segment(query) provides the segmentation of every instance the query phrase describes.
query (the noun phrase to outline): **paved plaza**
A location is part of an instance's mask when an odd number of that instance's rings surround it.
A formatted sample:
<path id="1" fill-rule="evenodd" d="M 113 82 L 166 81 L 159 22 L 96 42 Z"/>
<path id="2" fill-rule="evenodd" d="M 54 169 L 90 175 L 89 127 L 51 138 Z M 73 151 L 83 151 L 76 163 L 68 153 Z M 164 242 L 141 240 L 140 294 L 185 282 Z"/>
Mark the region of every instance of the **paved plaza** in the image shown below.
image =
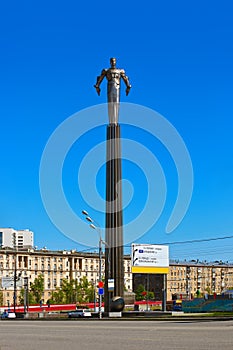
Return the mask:
<path id="1" fill-rule="evenodd" d="M 83 320 L 49 321 L 7 320 L 9 321 L 0 321 L 0 350 L 6 350 L 10 349 L 19 350 L 35 350 L 39 349 L 48 350 L 71 350 L 75 349 L 113 350 L 125 349 L 140 350 L 177 350 L 215 350 L 216 349 L 233 350 L 233 321 L 214 321 L 210 322 L 190 321 L 133 321 L 105 320 Z"/>

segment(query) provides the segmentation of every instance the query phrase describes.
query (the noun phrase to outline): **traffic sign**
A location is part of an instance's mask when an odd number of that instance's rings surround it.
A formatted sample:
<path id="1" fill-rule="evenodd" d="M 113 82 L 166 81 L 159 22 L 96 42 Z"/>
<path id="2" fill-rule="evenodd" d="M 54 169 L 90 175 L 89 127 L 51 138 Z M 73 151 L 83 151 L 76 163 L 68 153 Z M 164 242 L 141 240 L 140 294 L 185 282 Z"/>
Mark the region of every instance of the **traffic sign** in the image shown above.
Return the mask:
<path id="1" fill-rule="evenodd" d="M 104 282 L 103 281 L 99 281 L 98 283 L 98 287 L 101 288 L 105 287 L 104 286 Z"/>
<path id="2" fill-rule="evenodd" d="M 109 293 L 110 291 L 114 291 L 114 279 L 108 279 L 108 289 Z"/>
<path id="3" fill-rule="evenodd" d="M 103 288 L 99 288 L 98 293 L 99 295 L 103 295 L 104 293 L 104 289 Z"/>
<path id="4" fill-rule="evenodd" d="M 7 289 L 13 287 L 14 285 L 14 277 L 2 277 L 2 287 L 3 289 Z"/>

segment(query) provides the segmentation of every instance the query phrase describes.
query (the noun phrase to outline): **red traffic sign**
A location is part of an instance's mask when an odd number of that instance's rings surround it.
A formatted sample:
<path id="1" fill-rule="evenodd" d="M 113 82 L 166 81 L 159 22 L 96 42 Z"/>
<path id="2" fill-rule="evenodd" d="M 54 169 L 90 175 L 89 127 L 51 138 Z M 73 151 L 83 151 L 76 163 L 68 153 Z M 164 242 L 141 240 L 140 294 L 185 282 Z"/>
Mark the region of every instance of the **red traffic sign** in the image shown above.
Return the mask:
<path id="1" fill-rule="evenodd" d="M 103 281 L 99 281 L 98 283 L 98 287 L 101 288 L 105 287 L 104 286 L 104 282 Z"/>

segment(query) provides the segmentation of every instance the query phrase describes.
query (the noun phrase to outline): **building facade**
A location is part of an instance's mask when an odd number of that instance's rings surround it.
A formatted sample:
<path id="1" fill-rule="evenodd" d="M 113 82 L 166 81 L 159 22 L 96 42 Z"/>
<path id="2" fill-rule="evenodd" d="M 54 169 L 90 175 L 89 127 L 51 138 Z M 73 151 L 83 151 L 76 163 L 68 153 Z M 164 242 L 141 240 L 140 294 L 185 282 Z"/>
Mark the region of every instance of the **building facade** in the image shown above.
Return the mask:
<path id="1" fill-rule="evenodd" d="M 10 248 L 2 248 L 0 251 L 0 291 L 2 292 L 4 305 L 13 304 L 14 284 L 14 277 L 17 277 L 17 296 L 27 279 L 30 290 L 30 285 L 41 273 L 44 277 L 44 291 L 43 298 L 45 303 L 51 296 L 53 291 L 60 287 L 63 279 L 80 281 L 82 277 L 86 276 L 89 282 L 96 286 L 99 279 L 99 257 L 98 253 L 82 253 L 75 250 L 67 251 L 51 251 L 44 249 L 38 250 L 32 249 L 17 250 Z M 191 298 L 196 296 L 197 290 L 199 293 L 218 294 L 229 288 L 233 287 L 233 265 L 221 262 L 209 263 L 202 263 L 197 261 L 185 262 L 170 261 L 169 272 L 166 279 L 167 300 L 171 300 L 175 295 L 179 298 Z M 132 275 L 131 270 L 131 260 L 130 256 L 124 256 L 124 278 L 125 290 L 130 292 L 135 290 L 138 283 L 145 284 L 145 290 L 153 291 L 156 299 L 161 301 L 161 289 L 163 286 L 161 275 L 149 275 L 142 276 Z M 102 259 L 102 274 L 104 277 L 104 259 Z"/>
<path id="2" fill-rule="evenodd" d="M 167 277 L 167 293 L 169 301 L 175 294 L 179 298 L 185 298 L 190 299 L 198 295 L 203 294 L 221 294 L 226 290 L 233 287 L 233 265 L 221 261 L 209 262 L 202 262 L 193 260 L 191 261 L 184 261 L 180 262 L 176 261 L 170 261 L 169 275 Z"/>
<path id="3" fill-rule="evenodd" d="M 7 248 L 5 247 L 12 248 L 16 248 L 20 249 L 25 247 L 32 248 L 34 245 L 34 236 L 33 232 L 28 229 L 22 230 L 16 230 L 12 228 L 0 228 L 0 247 L 3 248 Z"/>
<path id="4" fill-rule="evenodd" d="M 99 255 L 96 253 L 81 253 L 74 250 L 68 251 L 49 251 L 45 249 L 39 250 L 32 249 L 22 250 L 16 250 L 8 248 L 0 249 L 0 290 L 3 294 L 3 305 L 13 304 L 14 286 L 14 276 L 17 280 L 17 295 L 27 279 L 30 290 L 30 284 L 34 282 L 35 278 L 42 274 L 44 277 L 44 289 L 43 300 L 46 302 L 51 296 L 53 291 L 60 287 L 64 278 L 69 281 L 76 280 L 79 282 L 82 277 L 86 276 L 89 282 L 90 282 L 95 286 L 97 286 L 99 278 Z M 124 259 L 125 290 L 132 291 L 131 264 L 130 258 Z M 103 277 L 105 268 L 103 258 L 102 260 L 102 275 Z"/>

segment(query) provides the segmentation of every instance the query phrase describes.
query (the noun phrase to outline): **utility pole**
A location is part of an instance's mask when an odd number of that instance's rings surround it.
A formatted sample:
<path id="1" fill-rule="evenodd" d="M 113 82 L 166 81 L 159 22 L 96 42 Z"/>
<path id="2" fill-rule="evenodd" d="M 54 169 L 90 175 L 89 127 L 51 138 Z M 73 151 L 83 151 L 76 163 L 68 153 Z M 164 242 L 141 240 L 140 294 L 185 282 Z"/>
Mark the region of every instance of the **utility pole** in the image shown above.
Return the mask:
<path id="1" fill-rule="evenodd" d="M 14 244 L 14 251 L 15 249 L 14 256 L 14 292 L 13 297 L 14 309 L 14 313 L 16 310 L 16 306 L 17 290 L 17 258 L 16 241 L 16 234 L 14 231 L 14 236 L 13 240 Z"/>

